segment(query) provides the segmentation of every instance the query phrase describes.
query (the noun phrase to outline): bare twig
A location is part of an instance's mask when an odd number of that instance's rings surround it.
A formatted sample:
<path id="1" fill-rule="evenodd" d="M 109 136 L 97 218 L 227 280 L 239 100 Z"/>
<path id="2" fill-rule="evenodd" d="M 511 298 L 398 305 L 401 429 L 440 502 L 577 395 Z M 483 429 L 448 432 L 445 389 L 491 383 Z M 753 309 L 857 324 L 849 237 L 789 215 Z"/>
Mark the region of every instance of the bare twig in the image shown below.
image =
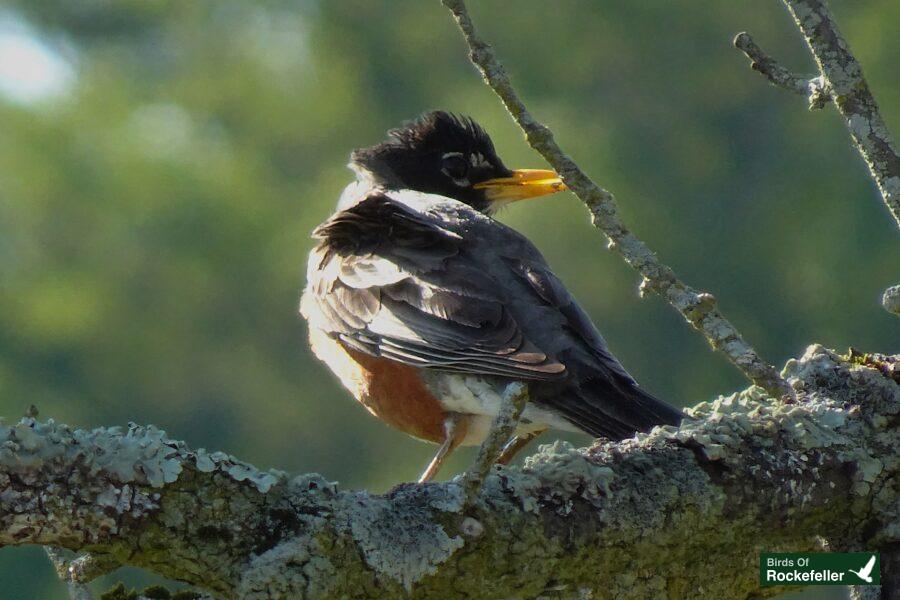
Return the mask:
<path id="1" fill-rule="evenodd" d="M 496 462 L 503 448 L 513 435 L 528 398 L 528 387 L 518 381 L 507 386 L 503 396 L 503 401 L 499 412 L 492 425 L 491 430 L 487 438 L 482 444 L 474 463 L 464 475 L 462 481 L 465 496 L 464 505 L 469 506 L 476 500 L 485 478 Z"/>
<path id="2" fill-rule="evenodd" d="M 710 294 L 697 291 L 679 280 L 671 268 L 661 262 L 653 252 L 622 224 L 613 195 L 590 179 L 559 146 L 548 128 L 533 118 L 515 91 L 508 77 L 489 44 L 477 35 L 463 0 L 442 0 L 443 4 L 451 11 L 463 34 L 470 50 L 470 59 L 480 70 L 486 82 L 500 98 L 516 122 L 525 133 L 528 143 L 552 165 L 570 189 L 591 210 L 593 223 L 610 239 L 610 246 L 618 251 L 628 263 L 642 275 L 641 292 L 652 291 L 662 296 L 698 330 L 702 333 L 713 347 L 722 352 L 751 380 L 775 397 L 792 394 L 791 390 L 773 367 L 761 358 L 717 308 L 715 298 Z"/>
<path id="3" fill-rule="evenodd" d="M 735 37 L 733 42 L 736 48 L 740 49 L 751 61 L 751 68 L 765 76 L 773 84 L 788 91 L 808 97 L 811 109 L 819 109 L 824 107 L 831 98 L 824 86 L 822 77 L 804 77 L 796 75 L 779 64 L 759 47 L 748 33 L 742 32 Z"/>
<path id="4" fill-rule="evenodd" d="M 809 80 L 810 90 L 800 90 L 802 79 L 791 74 L 762 52 L 747 34 L 738 34 L 734 44 L 751 59 L 754 68 L 780 87 L 809 95 L 811 106 L 819 106 L 828 100 L 832 100 L 844 118 L 856 147 L 868 166 L 887 207 L 900 227 L 900 156 L 895 143 L 881 115 L 877 104 L 863 75 L 861 65 L 850 52 L 849 47 L 839 31 L 829 10 L 823 0 L 783 0 L 803 35 L 820 71 L 820 77 Z"/>

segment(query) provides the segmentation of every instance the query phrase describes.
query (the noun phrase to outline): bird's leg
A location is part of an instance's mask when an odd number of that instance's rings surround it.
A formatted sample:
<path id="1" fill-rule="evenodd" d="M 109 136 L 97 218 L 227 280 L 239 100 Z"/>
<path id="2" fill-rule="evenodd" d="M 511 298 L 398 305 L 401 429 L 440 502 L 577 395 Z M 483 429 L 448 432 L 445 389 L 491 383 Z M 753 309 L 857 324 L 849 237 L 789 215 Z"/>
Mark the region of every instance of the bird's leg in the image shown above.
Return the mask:
<path id="1" fill-rule="evenodd" d="M 504 447 L 501 452 L 499 457 L 496 462 L 499 464 L 505 465 L 512 461 L 516 454 L 526 446 L 531 441 L 546 431 L 546 429 L 539 430 L 513 437 Z"/>
<path id="2" fill-rule="evenodd" d="M 436 475 L 444 461 L 450 454 L 461 442 L 465 436 L 467 427 L 462 422 L 462 415 L 458 413 L 450 413 L 444 422 L 445 439 L 428 465 L 418 480 L 419 483 L 424 483 L 429 481 Z"/>

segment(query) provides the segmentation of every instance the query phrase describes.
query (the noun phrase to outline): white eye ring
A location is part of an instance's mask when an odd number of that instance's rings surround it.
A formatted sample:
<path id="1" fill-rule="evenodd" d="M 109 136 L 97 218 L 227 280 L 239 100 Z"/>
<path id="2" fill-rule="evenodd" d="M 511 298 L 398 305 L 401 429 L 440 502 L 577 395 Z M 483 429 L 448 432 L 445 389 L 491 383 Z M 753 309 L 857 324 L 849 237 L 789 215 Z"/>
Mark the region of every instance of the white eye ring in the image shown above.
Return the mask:
<path id="1" fill-rule="evenodd" d="M 448 172 L 446 168 L 442 167 L 441 171 L 446 175 L 459 187 L 467 187 L 471 185 L 471 183 L 467 177 L 460 178 L 454 177 Z M 442 161 L 451 157 L 457 157 L 465 160 L 465 154 L 461 152 L 447 152 L 441 156 Z"/>
<path id="2" fill-rule="evenodd" d="M 464 153 L 460 152 L 448 152 L 443 154 L 441 158 L 442 162 L 449 158 L 459 158 L 465 161 L 466 157 Z M 441 171 L 449 177 L 454 178 L 448 171 L 446 167 L 442 167 Z"/>

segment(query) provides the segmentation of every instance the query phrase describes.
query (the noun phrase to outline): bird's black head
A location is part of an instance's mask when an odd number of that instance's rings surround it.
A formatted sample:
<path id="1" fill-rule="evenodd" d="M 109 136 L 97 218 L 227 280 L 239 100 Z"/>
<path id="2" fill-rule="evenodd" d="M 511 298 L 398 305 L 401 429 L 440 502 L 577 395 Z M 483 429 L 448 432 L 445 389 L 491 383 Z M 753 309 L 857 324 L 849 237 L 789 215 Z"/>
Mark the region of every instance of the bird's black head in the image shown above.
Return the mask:
<path id="1" fill-rule="evenodd" d="M 370 174 L 375 184 L 391 189 L 407 189 L 449 197 L 463 202 L 482 212 L 489 213 L 508 201 L 551 193 L 565 188 L 554 172 L 529 170 L 513 171 L 506 167 L 496 153 L 489 135 L 473 119 L 440 111 L 433 111 L 388 132 L 388 139 L 376 145 L 354 151 L 351 157 L 351 165 L 359 172 Z"/>

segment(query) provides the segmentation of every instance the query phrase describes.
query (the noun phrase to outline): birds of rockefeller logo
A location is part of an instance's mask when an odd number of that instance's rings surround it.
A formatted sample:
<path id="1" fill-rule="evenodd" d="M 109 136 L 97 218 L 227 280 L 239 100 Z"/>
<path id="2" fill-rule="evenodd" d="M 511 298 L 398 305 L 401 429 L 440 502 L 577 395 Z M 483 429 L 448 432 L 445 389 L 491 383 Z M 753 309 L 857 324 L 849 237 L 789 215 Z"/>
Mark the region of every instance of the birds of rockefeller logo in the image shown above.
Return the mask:
<path id="1" fill-rule="evenodd" d="M 761 553 L 760 558 L 760 586 L 797 585 L 880 585 L 880 556 L 876 553 L 854 553 Z"/>
<path id="2" fill-rule="evenodd" d="M 868 561 L 864 567 L 858 571 L 851 569 L 849 571 L 857 575 L 861 579 L 867 583 L 873 583 L 873 578 L 871 575 L 872 571 L 877 559 L 877 555 L 873 554 Z"/>

